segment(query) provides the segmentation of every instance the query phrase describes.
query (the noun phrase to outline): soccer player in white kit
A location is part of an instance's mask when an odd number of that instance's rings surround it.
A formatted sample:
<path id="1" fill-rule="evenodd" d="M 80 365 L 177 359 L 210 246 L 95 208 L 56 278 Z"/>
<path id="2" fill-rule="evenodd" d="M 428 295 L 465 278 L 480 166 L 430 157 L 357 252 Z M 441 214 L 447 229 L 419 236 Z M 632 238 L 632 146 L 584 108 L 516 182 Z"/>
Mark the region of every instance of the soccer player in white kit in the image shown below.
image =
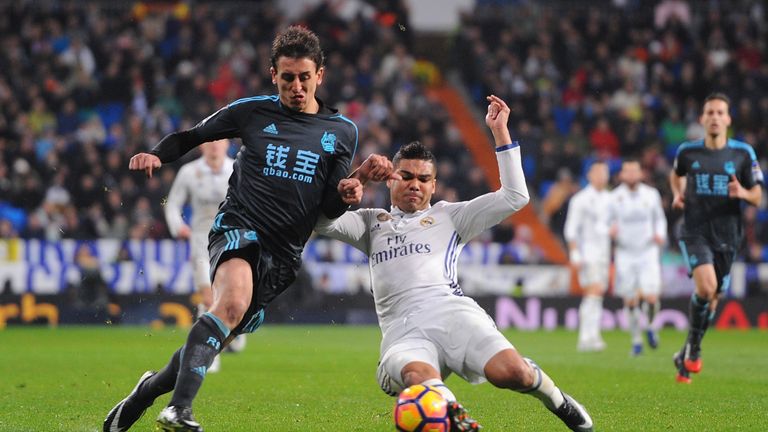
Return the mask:
<path id="1" fill-rule="evenodd" d="M 614 261 L 616 268 L 615 294 L 623 299 L 632 345 L 632 355 L 639 355 L 643 351 L 642 331 L 645 330 L 649 346 L 655 350 L 659 341 L 652 322 L 660 307 L 659 297 L 661 289 L 661 247 L 665 244 L 667 236 L 667 224 L 659 192 L 654 188 L 641 182 L 643 174 L 639 160 L 627 159 L 622 162 L 622 166 L 619 176 L 622 183 L 611 192 L 611 209 L 610 213 L 611 235 L 615 242 Z M 642 314 L 647 327 L 643 328 Z"/>
<path id="2" fill-rule="evenodd" d="M 568 244 L 570 262 L 578 269 L 579 282 L 584 292 L 579 311 L 579 332 L 577 348 L 580 351 L 602 351 L 606 346 L 601 334 L 601 325 L 603 296 L 608 284 L 610 260 L 609 212 L 610 198 L 607 188 L 609 177 L 608 164 L 599 160 L 591 165 L 587 175 L 588 185 L 572 197 L 568 209 L 564 231 L 564 236 Z"/>
<path id="3" fill-rule="evenodd" d="M 377 375 L 381 388 L 392 396 L 412 385 L 421 384 L 436 387 L 449 402 L 454 431 L 478 431 L 478 423 L 468 418 L 453 394 L 442 381 L 453 372 L 472 383 L 488 381 L 497 387 L 530 394 L 539 399 L 572 430 L 592 431 L 592 421 L 585 409 L 570 396 L 562 392 L 534 362 L 521 356 L 496 327 L 493 321 L 475 301 L 464 295 L 458 283 L 457 268 L 458 257 L 465 243 L 488 228 L 497 224 L 527 204 L 529 197 L 521 164 L 520 147 L 511 139 L 507 124 L 510 110 L 502 100 L 490 95 L 486 123 L 494 135 L 502 187 L 495 192 L 486 194 L 469 201 L 453 203 L 441 201 L 432 206 L 430 200 L 436 186 L 436 163 L 431 152 L 417 141 L 403 146 L 393 158 L 395 171 L 403 180 L 388 180 L 392 205 L 391 210 L 365 209 L 349 212 L 334 220 L 320 218 L 315 228 L 317 232 L 349 243 L 367 254 L 376 309 L 382 333 L 381 354 Z M 340 183 L 339 190 L 344 197 L 343 188 L 360 181 L 350 179 L 348 184 Z"/>
<path id="4" fill-rule="evenodd" d="M 228 138 L 206 143 L 201 145 L 202 156 L 182 166 L 172 184 L 164 210 L 167 224 L 171 234 L 176 238 L 190 240 L 190 258 L 195 286 L 201 297 L 201 303 L 198 307 L 198 317 L 206 312 L 213 302 L 210 275 L 210 264 L 208 252 L 208 236 L 221 202 L 225 199 L 229 180 L 232 173 L 234 160 L 226 155 L 230 144 Z M 241 335 L 229 345 L 235 352 L 245 348 L 245 336 Z M 182 208 L 187 201 L 190 205 L 192 212 L 190 224 L 186 223 L 182 217 Z M 220 368 L 220 360 L 218 355 L 207 372 L 217 372 Z"/>

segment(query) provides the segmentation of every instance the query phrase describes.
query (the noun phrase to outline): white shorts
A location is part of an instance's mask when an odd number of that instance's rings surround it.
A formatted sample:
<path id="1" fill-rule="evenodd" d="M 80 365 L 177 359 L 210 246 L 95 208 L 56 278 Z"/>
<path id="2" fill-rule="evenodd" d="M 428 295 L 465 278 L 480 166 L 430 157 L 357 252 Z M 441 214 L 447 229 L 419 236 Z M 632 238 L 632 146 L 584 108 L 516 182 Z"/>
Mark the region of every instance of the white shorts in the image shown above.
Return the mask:
<path id="1" fill-rule="evenodd" d="M 658 260 L 616 260 L 616 276 L 615 295 L 626 299 L 635 297 L 638 295 L 647 296 L 651 295 L 658 296 L 661 290 L 661 267 Z"/>
<path id="2" fill-rule="evenodd" d="M 201 286 L 211 286 L 210 273 L 210 261 L 208 251 L 208 238 L 207 231 L 205 235 L 197 235 L 193 234 L 190 243 L 190 260 L 192 267 L 194 284 L 197 289 Z"/>
<path id="3" fill-rule="evenodd" d="M 453 372 L 472 384 L 485 382 L 484 367 L 493 356 L 506 349 L 514 349 L 513 345 L 499 332 L 490 316 L 473 300 L 467 297 L 454 297 L 447 308 L 439 304 L 430 309 L 436 313 L 411 316 L 404 322 L 404 328 L 395 330 L 400 336 L 395 338 L 385 336 L 382 345 L 382 351 L 377 373 L 377 378 L 383 391 L 391 395 L 396 395 L 405 388 L 401 372 L 407 364 L 416 361 L 427 363 L 439 371 L 444 380 Z"/>
<path id="4" fill-rule="evenodd" d="M 579 283 L 582 288 L 592 285 L 599 284 L 604 289 L 608 286 L 609 278 L 609 263 L 602 261 L 587 261 L 582 263 L 579 268 Z"/>

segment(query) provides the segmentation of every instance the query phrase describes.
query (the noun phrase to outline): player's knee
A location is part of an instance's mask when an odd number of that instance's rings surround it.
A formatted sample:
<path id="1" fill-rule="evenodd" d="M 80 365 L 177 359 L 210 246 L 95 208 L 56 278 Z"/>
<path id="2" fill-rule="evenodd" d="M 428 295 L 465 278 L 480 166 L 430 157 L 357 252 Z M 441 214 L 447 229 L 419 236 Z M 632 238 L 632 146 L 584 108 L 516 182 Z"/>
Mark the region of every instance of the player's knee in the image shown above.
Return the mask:
<path id="1" fill-rule="evenodd" d="M 248 309 L 249 302 L 241 301 L 237 300 L 229 303 L 225 310 L 225 314 L 228 326 L 229 324 L 233 328 L 238 325 L 243 318 Z"/>
<path id="2" fill-rule="evenodd" d="M 407 387 L 426 381 L 427 379 L 424 374 L 418 371 L 410 371 L 408 372 L 404 372 L 402 376 L 404 384 Z"/>
<path id="3" fill-rule="evenodd" d="M 233 329 L 241 322 L 249 306 L 249 301 L 232 298 L 217 302 L 211 309 L 211 312 L 221 319 L 228 328 Z"/>
<path id="4" fill-rule="evenodd" d="M 517 356 L 514 358 L 509 358 L 505 361 L 489 362 L 485 369 L 485 375 L 489 382 L 496 387 L 514 390 L 521 390 L 531 388 L 534 384 L 535 379 L 534 372 L 528 364 L 521 358 L 521 357 Z"/>
<path id="5" fill-rule="evenodd" d="M 715 297 L 717 290 L 717 282 L 712 282 L 707 281 L 699 284 L 696 288 L 696 295 L 701 298 L 707 301 L 712 301 Z"/>
<path id="6" fill-rule="evenodd" d="M 430 365 L 420 362 L 413 362 L 406 365 L 401 372 L 401 376 L 406 388 L 412 385 L 419 384 L 429 379 L 440 378 L 440 374 Z"/>

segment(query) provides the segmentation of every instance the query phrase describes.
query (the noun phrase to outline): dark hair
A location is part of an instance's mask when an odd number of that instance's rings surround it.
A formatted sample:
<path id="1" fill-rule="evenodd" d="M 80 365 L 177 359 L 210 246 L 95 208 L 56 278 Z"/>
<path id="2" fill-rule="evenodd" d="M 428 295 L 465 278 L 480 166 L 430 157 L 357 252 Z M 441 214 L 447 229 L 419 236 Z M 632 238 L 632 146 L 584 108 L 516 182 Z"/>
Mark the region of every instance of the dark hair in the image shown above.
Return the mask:
<path id="1" fill-rule="evenodd" d="M 706 97 L 703 105 L 706 105 L 707 102 L 714 100 L 720 100 L 724 102 L 730 107 L 731 103 L 730 99 L 725 93 L 719 92 L 713 92 Z"/>
<path id="2" fill-rule="evenodd" d="M 419 141 L 414 141 L 402 146 L 394 156 L 392 162 L 396 167 L 400 160 L 404 159 L 413 160 L 422 160 L 431 162 L 436 171 L 436 160 L 432 152 L 428 149 Z"/>
<path id="3" fill-rule="evenodd" d="M 293 25 L 288 28 L 277 35 L 273 41 L 271 53 L 271 61 L 272 67 L 277 68 L 277 60 L 281 57 L 285 57 L 297 59 L 302 58 L 307 58 L 315 62 L 317 70 L 324 65 L 324 56 L 321 48 L 319 39 L 315 33 L 304 27 Z"/>

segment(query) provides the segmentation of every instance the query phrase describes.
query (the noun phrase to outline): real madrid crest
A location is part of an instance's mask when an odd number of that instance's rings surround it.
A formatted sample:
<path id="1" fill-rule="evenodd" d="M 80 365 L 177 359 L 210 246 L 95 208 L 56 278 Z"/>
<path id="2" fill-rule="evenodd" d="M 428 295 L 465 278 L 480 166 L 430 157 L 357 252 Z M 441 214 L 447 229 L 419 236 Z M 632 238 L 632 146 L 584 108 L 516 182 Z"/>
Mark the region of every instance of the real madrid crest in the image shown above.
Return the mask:
<path id="1" fill-rule="evenodd" d="M 392 219 L 392 216 L 388 213 L 379 213 L 377 216 L 377 220 L 381 222 L 384 222 Z"/>
<path id="2" fill-rule="evenodd" d="M 433 217 L 429 216 L 426 217 L 420 220 L 420 224 L 424 227 L 428 227 L 434 224 L 435 221 Z"/>

